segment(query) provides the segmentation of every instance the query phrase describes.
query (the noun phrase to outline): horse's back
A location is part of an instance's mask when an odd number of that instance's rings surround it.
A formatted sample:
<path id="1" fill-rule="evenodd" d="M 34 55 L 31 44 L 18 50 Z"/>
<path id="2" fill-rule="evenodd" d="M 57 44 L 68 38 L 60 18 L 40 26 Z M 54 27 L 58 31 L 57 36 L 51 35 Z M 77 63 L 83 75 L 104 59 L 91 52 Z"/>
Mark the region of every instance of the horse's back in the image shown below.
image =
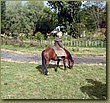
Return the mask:
<path id="1" fill-rule="evenodd" d="M 52 48 L 47 48 L 43 51 L 46 53 L 50 53 L 54 52 Z"/>
<path id="2" fill-rule="evenodd" d="M 53 56 L 57 56 L 57 54 L 56 54 L 54 49 L 50 47 L 48 49 L 47 47 L 44 51 L 45 56 L 46 55 L 50 55 L 52 57 Z M 64 48 L 63 48 L 66 54 L 67 57 L 70 53 L 69 52 L 69 51 Z"/>
<path id="3" fill-rule="evenodd" d="M 56 55 L 54 50 L 52 49 L 54 48 L 46 48 L 44 51 L 45 58 L 46 56 L 47 58 L 56 60 L 57 59 L 57 55 Z"/>

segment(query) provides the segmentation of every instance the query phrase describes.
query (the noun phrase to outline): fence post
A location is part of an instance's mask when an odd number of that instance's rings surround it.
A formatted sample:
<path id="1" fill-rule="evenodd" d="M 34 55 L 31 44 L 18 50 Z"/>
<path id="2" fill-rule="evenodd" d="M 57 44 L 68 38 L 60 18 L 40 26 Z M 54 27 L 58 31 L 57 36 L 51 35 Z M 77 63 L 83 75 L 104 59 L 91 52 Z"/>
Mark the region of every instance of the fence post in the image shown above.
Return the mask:
<path id="1" fill-rule="evenodd" d="M 103 47 L 103 41 L 101 41 L 101 47 Z"/>
<path id="2" fill-rule="evenodd" d="M 78 46 L 78 41 L 76 41 L 76 46 Z"/>
<path id="3" fill-rule="evenodd" d="M 71 47 L 73 43 L 72 42 L 72 35 L 71 38 Z"/>
<path id="4" fill-rule="evenodd" d="M 92 47 L 92 44 L 90 39 L 90 47 Z"/>
<path id="5" fill-rule="evenodd" d="M 87 46 L 87 40 L 86 42 L 86 48 Z"/>
<path id="6" fill-rule="evenodd" d="M 73 41 L 73 46 L 75 46 L 75 41 Z"/>
<path id="7" fill-rule="evenodd" d="M 104 41 L 104 46 L 103 47 L 107 46 L 106 45 L 106 41 Z"/>
<path id="8" fill-rule="evenodd" d="M 99 41 L 97 41 L 97 47 L 99 47 Z"/>
<path id="9" fill-rule="evenodd" d="M 73 43 L 72 40 L 71 38 L 71 40 L 71 47 Z"/>

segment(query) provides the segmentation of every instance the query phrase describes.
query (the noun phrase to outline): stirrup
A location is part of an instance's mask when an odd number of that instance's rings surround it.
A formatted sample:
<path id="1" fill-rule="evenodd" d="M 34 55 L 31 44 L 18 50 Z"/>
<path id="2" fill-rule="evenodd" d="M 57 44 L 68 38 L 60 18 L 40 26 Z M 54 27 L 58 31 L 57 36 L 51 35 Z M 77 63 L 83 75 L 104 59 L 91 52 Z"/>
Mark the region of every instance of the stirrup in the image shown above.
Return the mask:
<path id="1" fill-rule="evenodd" d="M 61 60 L 66 56 L 59 56 L 57 57 L 60 61 Z"/>
<path id="2" fill-rule="evenodd" d="M 62 57 L 60 56 L 56 57 L 60 60 L 62 60 Z"/>

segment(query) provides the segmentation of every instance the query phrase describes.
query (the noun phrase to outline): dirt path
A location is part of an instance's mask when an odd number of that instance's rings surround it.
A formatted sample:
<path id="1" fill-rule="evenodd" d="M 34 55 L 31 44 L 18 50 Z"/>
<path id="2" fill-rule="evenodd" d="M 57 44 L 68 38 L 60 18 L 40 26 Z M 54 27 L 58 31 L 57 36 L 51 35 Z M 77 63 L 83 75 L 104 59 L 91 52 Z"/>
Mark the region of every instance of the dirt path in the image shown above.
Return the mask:
<path id="1" fill-rule="evenodd" d="M 31 53 L 28 54 L 16 52 L 8 50 L 1 50 L 1 60 L 8 61 L 19 62 L 23 63 L 21 62 L 28 62 L 29 63 L 30 62 L 38 64 L 41 64 L 41 56 L 36 54 L 29 54 Z M 95 56 L 79 56 L 81 57 L 77 56 L 72 56 L 74 60 L 75 64 L 101 64 L 99 63 L 104 64 L 106 64 L 106 57 L 101 57 L 97 56 L 93 57 Z M 51 63 L 53 63 L 52 61 Z"/>

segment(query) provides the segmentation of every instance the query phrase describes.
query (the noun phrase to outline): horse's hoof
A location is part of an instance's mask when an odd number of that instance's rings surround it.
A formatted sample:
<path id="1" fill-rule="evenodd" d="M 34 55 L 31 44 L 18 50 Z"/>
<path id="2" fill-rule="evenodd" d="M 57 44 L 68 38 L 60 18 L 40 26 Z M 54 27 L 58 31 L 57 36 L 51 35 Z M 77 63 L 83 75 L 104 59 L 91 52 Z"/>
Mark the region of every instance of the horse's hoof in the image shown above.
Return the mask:
<path id="1" fill-rule="evenodd" d="M 69 69 L 72 69 L 74 67 L 69 67 Z"/>
<path id="2" fill-rule="evenodd" d="M 47 75 L 49 75 L 49 72 L 47 72 Z"/>
<path id="3" fill-rule="evenodd" d="M 55 72 L 57 72 L 57 69 L 55 69 Z"/>
<path id="4" fill-rule="evenodd" d="M 45 74 L 45 75 L 49 75 L 49 72 L 48 72 L 46 73 Z"/>

